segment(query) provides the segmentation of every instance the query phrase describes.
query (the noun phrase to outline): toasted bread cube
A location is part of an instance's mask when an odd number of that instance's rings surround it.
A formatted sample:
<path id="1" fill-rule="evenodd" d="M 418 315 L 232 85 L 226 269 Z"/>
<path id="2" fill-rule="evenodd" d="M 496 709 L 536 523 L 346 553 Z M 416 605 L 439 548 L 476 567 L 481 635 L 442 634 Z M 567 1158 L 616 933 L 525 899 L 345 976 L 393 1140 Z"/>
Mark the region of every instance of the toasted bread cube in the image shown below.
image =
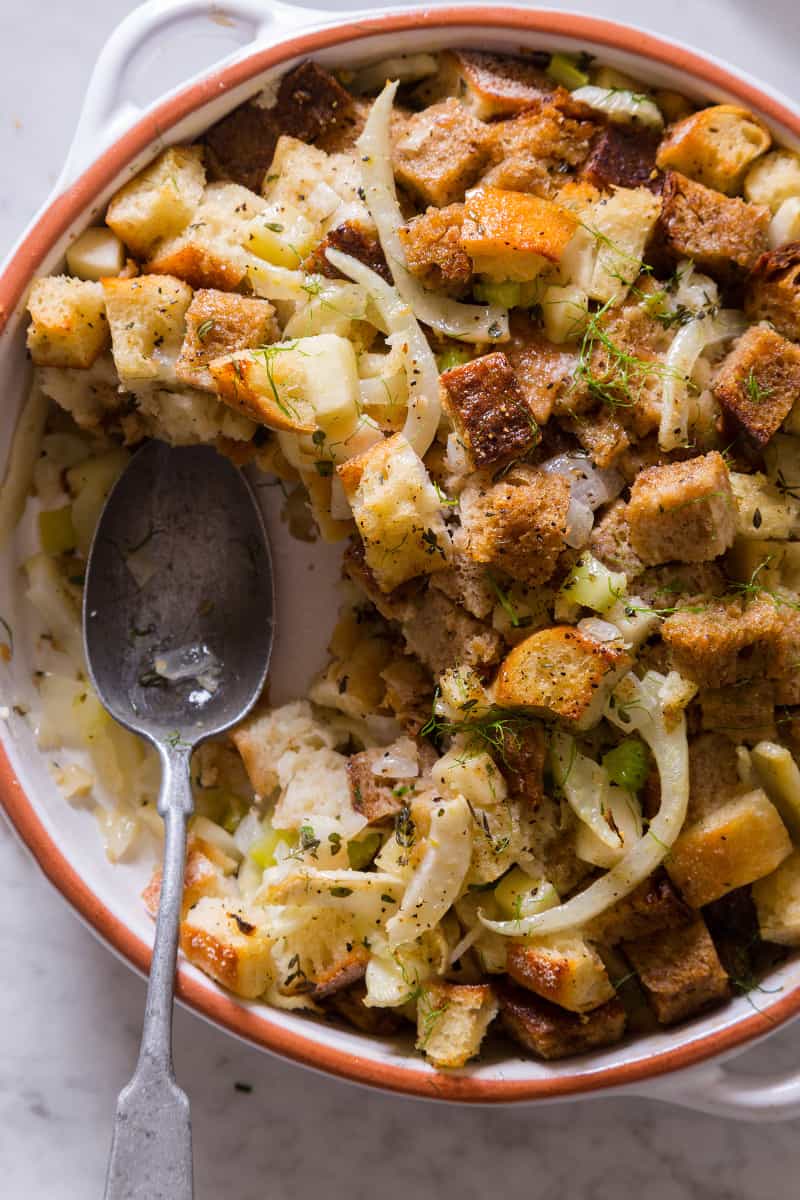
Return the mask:
<path id="1" fill-rule="evenodd" d="M 681 832 L 665 861 L 667 871 L 685 899 L 694 908 L 700 908 L 734 889 L 751 883 L 774 871 L 792 851 L 791 841 L 776 808 L 760 788 L 733 799 Z"/>
<path id="2" fill-rule="evenodd" d="M 721 453 L 712 452 L 686 461 L 646 469 L 635 479 L 626 513 L 633 550 L 644 563 L 651 565 L 672 561 L 701 562 L 716 558 L 732 544 L 735 531 L 735 510 L 728 469 Z"/>
<path id="3" fill-rule="evenodd" d="M 202 845 L 195 844 L 188 847 L 184 872 L 181 912 L 183 918 L 204 896 L 223 899 L 229 899 L 237 894 L 233 881 L 227 878 L 223 870 L 206 852 Z M 154 871 L 150 881 L 142 894 L 142 898 L 151 917 L 157 917 L 162 881 L 162 869 L 158 866 Z"/>
<path id="4" fill-rule="evenodd" d="M 188 960 L 223 986 L 245 999 L 254 999 L 263 993 L 269 982 L 271 970 L 270 937 L 253 923 L 250 915 L 239 903 L 215 897 L 203 896 L 181 922 L 180 941 L 181 949 Z"/>
<path id="5" fill-rule="evenodd" d="M 425 213 L 413 219 L 398 231 L 405 253 L 407 268 L 432 290 L 461 291 L 470 282 L 473 273 L 472 262 L 462 243 L 461 234 L 465 211 L 463 204 L 453 204 L 443 208 L 429 207 Z"/>
<path id="6" fill-rule="evenodd" d="M 430 574 L 449 566 L 450 540 L 441 512 L 439 499 L 422 461 L 402 434 L 395 434 L 338 467 L 338 473 L 364 545 L 366 561 L 382 591 L 389 592 L 407 580 L 422 574 Z"/>
<path id="7" fill-rule="evenodd" d="M 134 256 L 140 259 L 146 258 L 158 241 L 176 236 L 189 224 L 201 200 L 205 183 L 202 148 L 195 146 L 170 148 L 162 152 L 157 159 L 126 184 L 111 198 L 106 215 L 106 223 L 122 240 Z"/>
<path id="8" fill-rule="evenodd" d="M 793 340 L 800 340 L 800 240 L 764 254 L 756 263 L 746 285 L 744 308 L 746 316 L 752 321 L 769 321 L 778 332 Z"/>
<path id="9" fill-rule="evenodd" d="M 404 805 L 402 794 L 397 794 L 394 789 L 396 781 L 376 774 L 372 768 L 384 754 L 383 748 L 373 748 L 349 756 L 347 763 L 347 771 L 350 788 L 352 805 L 355 811 L 364 815 L 369 823 L 375 823 L 396 815 Z"/>
<path id="10" fill-rule="evenodd" d="M 597 258 L 587 290 L 590 298 L 605 302 L 621 299 L 639 275 L 646 246 L 651 237 L 661 210 L 661 201 L 646 188 L 629 188 L 617 187 L 610 196 L 604 196 L 592 205 L 584 221 L 598 237 Z"/>
<path id="11" fill-rule="evenodd" d="M 593 529 L 590 540 L 590 546 L 592 554 L 611 570 L 624 572 L 630 581 L 644 570 L 644 565 L 634 550 L 631 541 L 631 531 L 628 519 L 627 504 L 622 500 L 617 500 L 608 506 Z"/>
<path id="12" fill-rule="evenodd" d="M 395 143 L 392 159 L 397 180 L 427 204 L 442 207 L 463 199 L 466 190 L 475 182 L 488 159 L 489 131 L 483 124 L 465 111 L 457 99 L 449 99 L 425 109 L 409 118 L 404 131 Z"/>
<path id="13" fill-rule="evenodd" d="M 553 82 L 529 59 L 510 55 L 463 49 L 446 51 L 440 56 L 438 73 L 417 88 L 417 95 L 427 103 L 444 95 L 457 96 L 467 111 L 483 121 L 519 112 L 543 100 L 555 90 Z"/>
<path id="14" fill-rule="evenodd" d="M 684 1019 L 727 997 L 729 993 L 728 977 L 722 966 L 703 918 L 699 916 L 693 923 L 624 944 L 624 950 L 661 1024 L 671 1024 Z"/>
<path id="15" fill-rule="evenodd" d="M 689 741 L 690 794 L 685 825 L 691 826 L 741 793 L 746 790 L 740 780 L 736 747 L 730 739 L 717 732 L 707 732 Z"/>
<path id="16" fill-rule="evenodd" d="M 207 187 L 189 225 L 175 237 L 160 241 L 145 266 L 147 272 L 177 276 L 197 288 L 232 290 L 238 287 L 245 278 L 248 259 L 244 246 L 249 234 L 251 220 L 265 207 L 265 200 L 238 184 L 215 183 Z"/>
<path id="17" fill-rule="evenodd" d="M 511 340 L 504 344 L 504 352 L 513 370 L 524 399 L 541 427 L 548 421 L 560 399 L 573 387 L 573 378 L 577 361 L 574 352 L 548 340 L 525 313 L 516 310 L 511 316 L 510 326 Z"/>
<path id="18" fill-rule="evenodd" d="M 741 686 L 701 690 L 699 697 L 703 730 L 723 733 L 736 742 L 750 745 L 775 736 L 775 691 L 773 682 L 765 679 L 754 679 Z"/>
<path id="19" fill-rule="evenodd" d="M 431 581 L 431 586 L 441 591 L 470 614 L 480 620 L 489 619 L 497 603 L 497 594 L 483 566 L 469 558 L 463 553 L 459 541 L 459 548 L 454 550 L 450 567 L 434 576 Z"/>
<path id="20" fill-rule="evenodd" d="M 103 290 L 99 283 L 74 279 L 64 275 L 35 279 L 28 301 L 28 308 L 32 319 L 27 334 L 27 345 L 33 361 L 38 366 L 89 369 L 108 344 L 109 334 Z"/>
<path id="21" fill-rule="evenodd" d="M 787 200 L 800 197 L 800 156 L 794 151 L 783 148 L 774 150 L 762 156 L 749 170 L 744 181 L 744 194 L 747 200 L 753 203 L 767 206 L 774 215 Z"/>
<path id="22" fill-rule="evenodd" d="M 778 431 L 800 395 L 800 348 L 771 329 L 755 326 L 748 329 L 724 361 L 714 384 L 714 395 L 735 426 L 759 447 L 765 446 Z"/>
<path id="23" fill-rule="evenodd" d="M 614 990 L 602 961 L 594 949 L 580 935 L 556 934 L 531 940 L 510 941 L 508 946 L 507 969 L 509 976 L 519 984 L 562 1008 L 575 1012 L 589 1012 L 613 998 Z"/>
<path id="24" fill-rule="evenodd" d="M 578 221 L 574 214 L 552 202 L 532 195 L 490 187 L 483 187 L 470 195 L 465 204 L 465 213 L 461 236 L 463 248 L 472 260 L 475 271 L 497 280 L 531 281 L 549 264 L 558 263 L 578 227 Z"/>
<path id="25" fill-rule="evenodd" d="M 625 1035 L 626 1013 L 621 1001 L 616 996 L 605 1004 L 585 1014 L 571 1013 L 509 983 L 503 982 L 498 988 L 501 1023 L 511 1037 L 526 1050 L 546 1060 L 553 1060 L 576 1055 L 616 1043 Z"/>
<path id="26" fill-rule="evenodd" d="M 364 977 L 369 959 L 369 952 L 360 945 L 347 952 L 317 973 L 314 978 L 314 989 L 312 995 L 314 1000 L 324 1000 L 352 986 Z"/>
<path id="27" fill-rule="evenodd" d="M 630 656 L 615 644 L 596 641 L 572 626 L 555 626 L 535 632 L 512 650 L 501 666 L 496 683 L 496 701 L 499 706 L 526 708 L 573 723 L 579 729 L 588 729 L 598 721 L 609 693 L 633 663 Z"/>
<path id="28" fill-rule="evenodd" d="M 268 301 L 207 289 L 196 292 L 186 313 L 186 334 L 176 366 L 177 377 L 180 381 L 205 391 L 216 391 L 215 384 L 209 368 L 210 362 L 228 354 L 269 344 L 279 340 L 279 328 L 275 319 L 273 306 Z"/>
<path id="29" fill-rule="evenodd" d="M 795 850 L 773 873 L 757 881 L 752 887 L 752 895 L 757 911 L 760 934 L 765 941 L 791 946 L 800 945 L 800 850 Z"/>
<path id="30" fill-rule="evenodd" d="M 791 836 L 796 842 L 800 842 L 800 769 L 789 750 L 784 746 L 765 740 L 757 744 L 752 751 L 751 760 L 758 780 L 777 809 Z"/>
<path id="31" fill-rule="evenodd" d="M 439 378 L 443 404 L 473 466 L 479 468 L 524 455 L 540 438 L 539 430 L 506 355 L 498 351 L 459 365 L 444 372 Z"/>
<path id="32" fill-rule="evenodd" d="M 417 1046 L 436 1067 L 451 1068 L 462 1067 L 478 1054 L 485 1033 L 498 1012 L 498 1004 L 490 984 L 462 985 L 434 980 L 426 983 L 418 1002 L 417 1015 Z"/>
<path id="33" fill-rule="evenodd" d="M 614 946 L 623 941 L 630 941 L 684 925 L 692 917 L 688 906 L 683 902 L 664 871 L 659 869 L 631 892 L 589 922 L 582 932 L 588 939 L 603 946 Z"/>
<path id="34" fill-rule="evenodd" d="M 725 196 L 676 172 L 668 172 L 662 194 L 661 227 L 667 249 L 679 257 L 691 257 L 698 266 L 724 280 L 733 278 L 754 267 L 760 255 L 766 251 L 770 213 L 766 207 Z"/>
<path id="35" fill-rule="evenodd" d="M 657 156 L 657 165 L 664 170 L 673 170 L 727 195 L 734 195 L 740 191 L 746 173 L 752 162 L 769 149 L 772 139 L 765 125 L 749 111 L 733 104 L 718 104 L 699 110 L 672 126 L 660 145 Z"/>
<path id="36" fill-rule="evenodd" d="M 142 276 L 132 279 L 107 279 L 103 283 L 108 321 L 111 333 L 113 357 L 121 382 L 158 381 L 171 382 L 175 380 L 175 365 L 183 343 L 185 328 L 185 315 L 192 298 L 191 288 L 179 279 L 166 276 Z"/>
<path id="37" fill-rule="evenodd" d="M 544 583 L 553 575 L 560 554 L 565 548 L 565 529 L 570 500 L 570 483 L 564 476 L 519 467 L 494 485 L 467 485 L 460 498 L 460 512 L 467 556 L 475 562 L 497 567 L 515 579 L 532 586 Z"/>
<path id="38" fill-rule="evenodd" d="M 328 231 L 325 237 L 303 263 L 303 270 L 309 273 L 315 273 L 338 279 L 344 278 L 338 270 L 327 260 L 326 253 L 327 249 L 334 249 L 346 254 L 367 266 L 387 282 L 392 283 L 391 274 L 378 238 L 359 220 L 347 220 Z"/>
<path id="39" fill-rule="evenodd" d="M 658 133 L 642 129 L 626 129 L 617 125 L 609 125 L 599 136 L 581 172 L 581 177 L 596 187 L 608 191 L 615 187 L 634 189 L 658 184 L 660 177 L 656 165 L 656 153 L 659 143 Z"/>
<path id="40" fill-rule="evenodd" d="M 451 667 L 461 664 L 483 671 L 498 662 L 503 652 L 503 640 L 492 627 L 476 619 L 438 590 L 430 589 L 414 615 L 403 623 L 402 630 L 409 652 L 414 654 L 438 677 Z"/>

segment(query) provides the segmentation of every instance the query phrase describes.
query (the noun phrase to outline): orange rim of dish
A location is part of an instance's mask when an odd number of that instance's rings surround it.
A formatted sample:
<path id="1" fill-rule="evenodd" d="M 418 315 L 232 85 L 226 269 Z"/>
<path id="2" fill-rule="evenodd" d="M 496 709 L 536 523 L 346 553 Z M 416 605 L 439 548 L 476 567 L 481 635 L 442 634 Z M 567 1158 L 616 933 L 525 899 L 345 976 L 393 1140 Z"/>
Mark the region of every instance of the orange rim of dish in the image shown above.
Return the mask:
<path id="1" fill-rule="evenodd" d="M 83 174 L 49 205 L 15 252 L 0 280 L 0 335 L 51 247 L 96 201 L 122 170 L 174 125 L 210 101 L 289 60 L 378 35 L 452 27 L 510 30 L 527 35 L 544 34 L 622 51 L 684 72 L 701 85 L 723 90 L 800 138 L 800 116 L 768 93 L 700 55 L 643 32 L 600 19 L 565 13 L 504 9 L 456 7 L 391 15 L 348 23 L 288 39 L 210 73 L 155 107 L 97 158 Z M 339 1049 L 272 1023 L 268 1007 L 249 1008 L 178 968 L 177 997 L 193 1011 L 243 1039 L 290 1060 L 334 1076 L 389 1091 L 451 1102 L 489 1104 L 558 1099 L 641 1083 L 745 1046 L 800 1013 L 800 986 L 793 989 L 763 1013 L 755 1012 L 724 1028 L 636 1061 L 569 1074 L 519 1080 L 482 1078 L 468 1074 L 415 1070 Z M 95 932 L 138 972 L 148 973 L 151 948 L 100 901 L 51 838 L 19 781 L 4 747 L 0 744 L 0 800 L 16 830 L 52 884 Z"/>

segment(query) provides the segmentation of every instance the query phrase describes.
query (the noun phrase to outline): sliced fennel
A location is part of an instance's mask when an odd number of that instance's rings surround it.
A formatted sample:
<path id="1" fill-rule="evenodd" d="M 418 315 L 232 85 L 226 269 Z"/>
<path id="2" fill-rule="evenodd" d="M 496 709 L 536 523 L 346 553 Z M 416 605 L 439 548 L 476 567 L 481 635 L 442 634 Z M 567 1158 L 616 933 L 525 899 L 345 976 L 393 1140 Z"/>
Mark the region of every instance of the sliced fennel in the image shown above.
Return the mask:
<path id="1" fill-rule="evenodd" d="M 551 750 L 551 762 L 555 781 L 561 789 L 574 813 L 592 832 L 603 845 L 617 851 L 621 845 L 619 836 L 609 822 L 607 814 L 609 810 L 609 779 L 606 771 L 600 764 L 580 753 L 574 739 L 568 734 L 557 731 L 552 735 Z"/>
<path id="2" fill-rule="evenodd" d="M 575 89 L 572 93 L 572 98 L 607 116 L 611 122 L 627 124 L 631 123 L 655 130 L 661 130 L 664 126 L 663 116 L 654 101 L 647 96 L 624 89 L 608 89 L 589 85 Z"/>
<path id="3" fill-rule="evenodd" d="M 435 802 L 431 814 L 431 823 L 424 854 L 407 887 L 398 912 L 386 923 L 390 946 L 394 947 L 413 940 L 423 933 L 435 927 L 458 897 L 471 861 L 472 847 L 472 817 L 469 806 L 463 796 L 451 801 Z"/>
<path id="4" fill-rule="evenodd" d="M 678 331 L 666 355 L 661 404 L 661 413 L 658 437 L 660 449 L 670 450 L 687 445 L 689 438 L 689 380 L 698 360 L 705 350 L 715 344 L 739 336 L 748 327 L 744 315 L 736 310 L 722 310 L 715 316 L 702 314 L 691 320 Z"/>

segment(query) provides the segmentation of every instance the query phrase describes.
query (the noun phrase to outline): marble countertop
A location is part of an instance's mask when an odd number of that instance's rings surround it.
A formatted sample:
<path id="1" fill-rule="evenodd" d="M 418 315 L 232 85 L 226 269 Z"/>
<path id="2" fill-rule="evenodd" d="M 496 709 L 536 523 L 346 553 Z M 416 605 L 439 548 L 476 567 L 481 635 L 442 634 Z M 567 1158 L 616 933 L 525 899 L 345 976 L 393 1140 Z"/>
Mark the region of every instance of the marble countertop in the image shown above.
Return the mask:
<path id="1" fill-rule="evenodd" d="M 379 1190 L 386 1200 L 414 1195 L 477 1200 L 499 1189 L 509 1196 L 587 1200 L 646 1194 L 649 1200 L 753 1200 L 790 1195 L 790 1172 L 797 1164 L 797 1126 L 742 1126 L 632 1098 L 573 1103 L 533 1111 L 448 1109 L 357 1089 L 260 1054 L 180 1009 L 176 1016 L 176 1068 L 193 1104 L 197 1200 L 285 1200 L 324 1192 L 338 1200 L 365 1200 Z M 143 1006 L 144 985 L 81 926 L 0 822 L 0 960 L 4 965 L 0 999 L 0 1193 L 12 1200 L 87 1200 L 101 1195 L 115 1093 L 132 1071 Z M 130 0 L 33 0 L 13 6 L 7 1 L 0 8 L 0 254 L 5 251 L 49 192 L 65 154 L 94 59 L 108 31 L 135 6 Z M 796 0 L 614 0 L 585 1 L 573 7 L 652 28 L 716 54 L 800 97 L 796 68 L 798 25 Z M 744 1056 L 741 1069 L 758 1073 L 796 1062 L 800 1051 L 798 1025 Z"/>

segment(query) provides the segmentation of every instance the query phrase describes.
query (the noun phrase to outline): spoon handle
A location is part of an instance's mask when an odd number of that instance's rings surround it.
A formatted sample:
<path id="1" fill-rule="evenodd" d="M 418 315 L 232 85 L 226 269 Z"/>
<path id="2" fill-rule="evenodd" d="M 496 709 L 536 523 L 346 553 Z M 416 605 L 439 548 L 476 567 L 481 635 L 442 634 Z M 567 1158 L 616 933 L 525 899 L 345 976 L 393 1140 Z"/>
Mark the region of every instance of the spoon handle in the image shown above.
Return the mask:
<path id="1" fill-rule="evenodd" d="M 162 779 L 158 808 L 165 823 L 165 840 L 159 909 L 148 986 L 143 1030 L 138 1062 L 132 1079 L 118 1097 L 104 1200 L 192 1200 L 193 1192 L 190 1108 L 188 1098 L 175 1081 L 172 1057 L 172 1020 L 174 985 L 183 884 L 187 820 L 193 806 L 189 769 L 190 748 L 181 744 L 177 747 L 161 747 Z"/>

